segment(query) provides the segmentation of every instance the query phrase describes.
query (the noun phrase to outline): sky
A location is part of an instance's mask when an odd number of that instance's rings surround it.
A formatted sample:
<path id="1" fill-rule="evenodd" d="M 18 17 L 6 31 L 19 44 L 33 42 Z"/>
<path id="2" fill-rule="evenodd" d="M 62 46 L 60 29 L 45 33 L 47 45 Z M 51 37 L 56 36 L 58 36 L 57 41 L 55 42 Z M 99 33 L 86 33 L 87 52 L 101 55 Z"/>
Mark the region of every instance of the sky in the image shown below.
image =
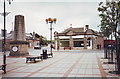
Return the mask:
<path id="1" fill-rule="evenodd" d="M 9 33 L 14 27 L 14 23 L 15 15 L 23 15 L 25 18 L 25 28 L 27 33 L 32 33 L 33 31 L 39 34 L 44 36 L 49 39 L 50 37 L 50 27 L 48 23 L 47 25 L 45 19 L 48 18 L 57 18 L 57 20 L 56 24 L 53 24 L 53 32 L 56 31 L 61 32 L 65 29 L 70 27 L 70 24 L 72 24 L 72 27 L 84 27 L 86 24 L 89 25 L 90 28 L 95 30 L 97 31 L 100 29 L 97 27 L 100 23 L 100 19 L 98 15 L 100 13 L 97 11 L 98 5 L 101 0 L 88 0 L 90 1 L 84 0 L 13 0 L 12 4 L 10 5 L 9 6 L 7 1 L 6 4 L 6 12 L 10 12 L 10 14 L 6 17 L 7 19 L 6 28 Z M 3 16 L 0 16 L 0 29 L 3 29 Z M 0 13 L 4 12 L 3 11 L 3 5 L 2 1 L 4 0 L 0 0 Z"/>

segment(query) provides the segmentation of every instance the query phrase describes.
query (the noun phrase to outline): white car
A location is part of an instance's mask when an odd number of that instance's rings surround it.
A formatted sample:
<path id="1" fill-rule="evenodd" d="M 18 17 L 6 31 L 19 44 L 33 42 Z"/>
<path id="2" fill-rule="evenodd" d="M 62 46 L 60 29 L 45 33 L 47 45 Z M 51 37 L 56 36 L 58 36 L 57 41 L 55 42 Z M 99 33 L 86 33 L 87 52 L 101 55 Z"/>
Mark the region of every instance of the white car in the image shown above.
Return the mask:
<path id="1" fill-rule="evenodd" d="M 34 46 L 34 49 L 40 49 L 42 48 L 38 45 Z"/>

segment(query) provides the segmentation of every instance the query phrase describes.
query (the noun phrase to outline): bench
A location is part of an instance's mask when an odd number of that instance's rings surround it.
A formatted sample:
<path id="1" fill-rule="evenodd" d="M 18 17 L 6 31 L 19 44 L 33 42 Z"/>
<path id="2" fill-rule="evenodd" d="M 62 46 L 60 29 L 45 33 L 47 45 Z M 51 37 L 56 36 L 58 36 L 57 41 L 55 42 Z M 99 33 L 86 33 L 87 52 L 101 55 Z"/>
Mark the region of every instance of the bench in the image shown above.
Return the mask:
<path id="1" fill-rule="evenodd" d="M 67 49 L 71 50 L 71 47 L 64 47 L 64 50 Z"/>
<path id="2" fill-rule="evenodd" d="M 46 55 L 49 56 L 53 57 L 53 53 L 49 53 L 49 54 Z"/>
<path id="3" fill-rule="evenodd" d="M 0 65 L 0 70 L 3 70 L 5 75 L 6 72 L 6 69 L 5 68 L 6 64 L 2 65 Z"/>
<path id="4" fill-rule="evenodd" d="M 40 59 L 43 60 L 43 56 L 29 56 L 27 57 L 26 58 L 26 63 L 29 61 L 34 61 L 32 62 L 36 63 L 36 59 Z"/>
<path id="5" fill-rule="evenodd" d="M 47 58 L 49 56 L 53 57 L 53 53 L 49 53 L 48 55 L 47 53 Z M 41 54 L 42 56 L 44 55 L 42 54 Z"/>

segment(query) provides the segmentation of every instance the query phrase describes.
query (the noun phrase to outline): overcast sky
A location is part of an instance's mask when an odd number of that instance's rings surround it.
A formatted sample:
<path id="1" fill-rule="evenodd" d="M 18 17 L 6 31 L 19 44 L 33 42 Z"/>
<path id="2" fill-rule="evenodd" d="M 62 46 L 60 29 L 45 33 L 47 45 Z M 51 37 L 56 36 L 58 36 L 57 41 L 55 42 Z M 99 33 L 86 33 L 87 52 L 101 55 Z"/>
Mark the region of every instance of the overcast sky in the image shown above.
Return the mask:
<path id="1" fill-rule="evenodd" d="M 14 0 L 11 5 L 7 5 L 6 8 L 7 8 L 7 12 L 11 12 L 7 17 L 7 21 L 6 30 L 7 28 L 8 32 L 12 30 L 13 30 L 14 24 L 11 23 L 15 21 L 14 20 L 15 15 L 19 15 L 17 14 L 24 15 L 25 17 L 25 25 L 26 31 L 27 33 L 35 31 L 36 32 L 48 38 L 49 40 L 49 26 L 50 25 L 46 24 L 45 19 L 50 17 L 53 18 L 57 18 L 57 23 L 55 24 L 53 24 L 53 31 L 57 31 L 60 32 L 64 30 L 65 29 L 70 27 L 70 24 L 72 24 L 72 27 L 83 27 L 87 24 L 90 25 L 90 28 L 96 30 L 100 29 L 96 26 L 98 26 L 100 22 L 100 19 L 98 15 L 98 10 L 97 12 L 98 5 L 101 0 L 89 0 L 89 2 L 86 0 L 29 0 L 29 3 L 28 0 Z M 4 28 L 3 27 L 3 18 L 4 17 L 0 16 L 0 29 Z M 3 5 L 2 0 L 0 0 L 0 13 L 4 12 L 3 11 Z"/>

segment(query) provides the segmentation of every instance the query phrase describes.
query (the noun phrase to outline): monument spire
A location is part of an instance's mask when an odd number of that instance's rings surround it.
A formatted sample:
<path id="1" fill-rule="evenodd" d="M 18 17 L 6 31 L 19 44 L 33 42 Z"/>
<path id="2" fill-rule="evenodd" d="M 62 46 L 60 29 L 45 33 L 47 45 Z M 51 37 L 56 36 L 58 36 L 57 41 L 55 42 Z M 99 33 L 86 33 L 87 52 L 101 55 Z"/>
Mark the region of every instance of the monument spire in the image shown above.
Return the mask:
<path id="1" fill-rule="evenodd" d="M 25 27 L 24 16 L 20 15 L 16 15 L 15 18 L 14 32 L 14 40 L 25 41 L 26 41 L 25 34 Z"/>

